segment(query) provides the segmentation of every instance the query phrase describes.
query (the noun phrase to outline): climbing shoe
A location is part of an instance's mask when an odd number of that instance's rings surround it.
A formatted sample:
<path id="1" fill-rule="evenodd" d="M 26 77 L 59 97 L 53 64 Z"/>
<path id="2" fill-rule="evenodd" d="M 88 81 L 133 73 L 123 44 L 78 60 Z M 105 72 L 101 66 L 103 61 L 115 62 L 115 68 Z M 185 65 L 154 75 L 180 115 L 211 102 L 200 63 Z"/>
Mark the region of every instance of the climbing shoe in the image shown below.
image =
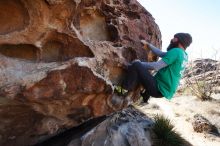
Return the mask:
<path id="1" fill-rule="evenodd" d="M 127 96 L 128 94 L 128 90 L 125 89 L 120 86 L 114 86 L 114 93 L 115 93 L 119 96 Z"/>
<path id="2" fill-rule="evenodd" d="M 143 98 L 143 102 L 146 103 L 148 103 L 148 101 L 150 97 L 149 93 L 148 95 L 146 91 L 142 91 L 141 93 L 140 91 L 140 94 Z"/>

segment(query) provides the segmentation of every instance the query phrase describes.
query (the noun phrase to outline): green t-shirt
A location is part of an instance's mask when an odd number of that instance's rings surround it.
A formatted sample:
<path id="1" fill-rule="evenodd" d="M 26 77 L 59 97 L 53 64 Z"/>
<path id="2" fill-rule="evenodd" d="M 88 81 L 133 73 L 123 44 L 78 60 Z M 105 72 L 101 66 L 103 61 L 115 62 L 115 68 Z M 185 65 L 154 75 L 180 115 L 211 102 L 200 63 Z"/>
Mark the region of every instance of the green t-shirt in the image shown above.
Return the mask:
<path id="1" fill-rule="evenodd" d="M 171 99 L 176 91 L 185 68 L 185 66 L 188 60 L 188 56 L 186 52 L 183 49 L 179 48 L 174 48 L 172 49 L 166 53 L 166 54 L 162 59 L 168 66 L 159 70 L 155 76 L 158 86 L 159 91 L 163 94 L 162 95 L 168 99 Z"/>

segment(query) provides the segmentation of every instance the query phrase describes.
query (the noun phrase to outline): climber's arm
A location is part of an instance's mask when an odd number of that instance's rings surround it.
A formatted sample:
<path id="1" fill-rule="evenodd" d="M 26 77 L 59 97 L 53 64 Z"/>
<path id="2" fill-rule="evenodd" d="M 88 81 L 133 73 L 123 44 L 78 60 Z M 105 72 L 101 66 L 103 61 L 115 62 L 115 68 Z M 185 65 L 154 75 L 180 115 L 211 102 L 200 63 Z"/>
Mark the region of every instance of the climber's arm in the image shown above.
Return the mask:
<path id="1" fill-rule="evenodd" d="M 156 70 L 157 71 L 167 66 L 168 66 L 162 59 L 156 62 L 141 62 L 141 63 L 144 67 L 145 69 L 150 70 Z"/>
<path id="2" fill-rule="evenodd" d="M 141 40 L 141 41 L 144 45 L 144 47 L 147 47 L 151 49 L 153 53 L 160 57 L 164 57 L 166 54 L 167 53 L 160 50 L 160 49 L 145 41 L 146 40 Z"/>
<path id="3" fill-rule="evenodd" d="M 160 49 L 156 47 L 151 44 L 148 45 L 150 49 L 151 49 L 153 53 L 160 57 L 164 57 L 166 54 L 167 53 L 160 50 Z"/>

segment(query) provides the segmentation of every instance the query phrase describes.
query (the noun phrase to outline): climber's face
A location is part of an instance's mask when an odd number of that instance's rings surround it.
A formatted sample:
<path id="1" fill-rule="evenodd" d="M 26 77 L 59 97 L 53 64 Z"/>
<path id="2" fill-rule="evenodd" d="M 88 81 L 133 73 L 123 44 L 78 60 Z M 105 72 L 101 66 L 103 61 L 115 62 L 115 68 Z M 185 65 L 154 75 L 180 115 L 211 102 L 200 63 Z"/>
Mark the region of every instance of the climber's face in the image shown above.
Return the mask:
<path id="1" fill-rule="evenodd" d="M 170 49 L 174 48 L 178 47 L 179 43 L 178 39 L 174 37 L 175 38 L 171 39 L 169 46 L 167 47 L 167 51 L 172 50 Z"/>

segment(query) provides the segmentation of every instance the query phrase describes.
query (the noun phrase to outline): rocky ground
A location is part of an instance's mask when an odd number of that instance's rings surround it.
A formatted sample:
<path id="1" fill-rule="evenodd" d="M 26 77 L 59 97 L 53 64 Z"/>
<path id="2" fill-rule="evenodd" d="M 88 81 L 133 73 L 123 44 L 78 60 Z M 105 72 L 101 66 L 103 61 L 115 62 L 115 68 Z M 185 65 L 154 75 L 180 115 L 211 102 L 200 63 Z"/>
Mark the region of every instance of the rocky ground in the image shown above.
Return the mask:
<path id="1" fill-rule="evenodd" d="M 203 101 L 199 100 L 194 96 L 179 96 L 175 97 L 170 101 L 169 101 L 164 98 L 160 99 L 152 98 L 149 100 L 149 104 L 137 106 L 138 110 L 139 109 L 149 116 L 155 116 L 156 114 L 160 114 L 164 115 L 170 119 L 171 121 L 175 126 L 176 131 L 177 131 L 188 141 L 194 146 L 219 146 L 220 144 L 220 137 L 216 135 L 216 131 L 215 129 L 213 133 L 208 130 L 206 132 L 204 131 L 200 133 L 194 131 L 194 127 L 193 124 L 195 121 L 195 115 L 199 115 L 204 117 L 220 131 L 220 112 L 219 108 L 220 104 L 220 94 L 214 96 L 219 99 L 211 101 Z"/>

